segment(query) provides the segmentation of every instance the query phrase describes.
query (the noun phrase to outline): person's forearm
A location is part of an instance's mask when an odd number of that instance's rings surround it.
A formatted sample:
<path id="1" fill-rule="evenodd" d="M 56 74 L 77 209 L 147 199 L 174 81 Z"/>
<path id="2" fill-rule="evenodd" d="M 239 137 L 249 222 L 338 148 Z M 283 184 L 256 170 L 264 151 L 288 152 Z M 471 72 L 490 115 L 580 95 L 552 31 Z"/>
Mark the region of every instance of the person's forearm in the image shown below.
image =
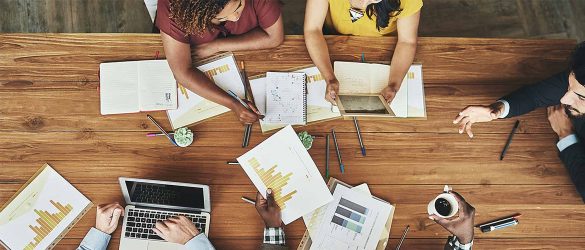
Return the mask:
<path id="1" fill-rule="evenodd" d="M 244 34 L 240 35 L 217 39 L 212 42 L 218 51 L 233 51 L 252 50 L 256 50 L 276 47 L 281 44 L 285 37 L 276 35 L 271 36 L 261 28 L 258 27 Z"/>
<path id="2" fill-rule="evenodd" d="M 416 42 L 401 42 L 399 41 L 396 46 L 391 63 L 391 67 L 388 85 L 397 91 L 400 87 L 405 76 L 413 62 L 416 53 L 416 49 L 417 45 Z"/>
<path id="3" fill-rule="evenodd" d="M 177 81 L 182 85 L 191 91 L 204 98 L 231 109 L 237 104 L 235 99 L 230 96 L 218 86 L 203 74 L 202 72 L 195 68 L 186 69 L 175 75 Z"/>
<path id="4" fill-rule="evenodd" d="M 327 82 L 334 80 L 335 78 L 333 67 L 331 63 L 330 56 L 328 49 L 327 43 L 321 31 L 314 30 L 316 31 L 305 31 L 305 41 L 310 56 L 312 60 L 319 70 Z"/>

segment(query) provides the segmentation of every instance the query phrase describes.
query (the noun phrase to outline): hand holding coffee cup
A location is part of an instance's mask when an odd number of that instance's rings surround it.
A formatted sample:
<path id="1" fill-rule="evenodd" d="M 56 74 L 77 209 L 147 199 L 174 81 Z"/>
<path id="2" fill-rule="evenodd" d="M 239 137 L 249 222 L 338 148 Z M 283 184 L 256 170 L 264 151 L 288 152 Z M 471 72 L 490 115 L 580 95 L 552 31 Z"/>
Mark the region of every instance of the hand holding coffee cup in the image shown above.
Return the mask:
<path id="1" fill-rule="evenodd" d="M 429 203 L 428 213 L 430 214 L 429 218 L 446 229 L 448 231 L 457 237 L 458 241 L 463 244 L 468 244 L 474 239 L 474 224 L 475 208 L 465 201 L 463 197 L 456 192 L 452 191 L 448 191 L 447 193 L 443 193 L 438 196 Z M 459 215 L 453 218 L 455 214 Z M 452 202 L 451 198 L 456 202 Z M 435 203 L 437 203 L 437 207 L 435 207 Z M 430 208 L 431 204 L 433 209 Z"/>

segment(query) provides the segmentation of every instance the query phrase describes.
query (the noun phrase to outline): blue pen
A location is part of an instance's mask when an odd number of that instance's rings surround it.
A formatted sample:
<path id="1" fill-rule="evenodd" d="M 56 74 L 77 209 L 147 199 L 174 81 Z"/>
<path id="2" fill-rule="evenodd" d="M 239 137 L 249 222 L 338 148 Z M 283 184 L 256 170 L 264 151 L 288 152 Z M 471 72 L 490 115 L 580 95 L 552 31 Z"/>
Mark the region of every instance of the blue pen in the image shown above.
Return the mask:
<path id="1" fill-rule="evenodd" d="M 344 173 L 344 164 L 342 162 L 341 154 L 339 149 L 337 141 L 336 136 L 334 129 L 331 130 L 332 133 L 334 144 L 336 151 L 337 156 L 340 168 L 341 173 Z"/>

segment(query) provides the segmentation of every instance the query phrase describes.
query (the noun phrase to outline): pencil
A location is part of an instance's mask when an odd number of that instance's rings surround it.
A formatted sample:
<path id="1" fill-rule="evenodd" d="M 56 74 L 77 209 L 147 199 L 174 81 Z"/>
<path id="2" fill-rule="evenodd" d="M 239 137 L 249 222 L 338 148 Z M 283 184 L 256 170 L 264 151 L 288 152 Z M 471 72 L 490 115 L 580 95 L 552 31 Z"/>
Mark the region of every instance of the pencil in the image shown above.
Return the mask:
<path id="1" fill-rule="evenodd" d="M 338 160 L 341 173 L 344 173 L 344 169 L 345 167 L 343 163 L 342 162 L 341 154 L 339 148 L 337 141 L 336 136 L 334 129 L 331 130 L 332 133 L 334 144 Z"/>
<path id="2" fill-rule="evenodd" d="M 400 249 L 402 244 L 405 239 L 410 227 L 411 226 L 407 225 L 399 242 L 396 248 L 396 250 L 399 250 Z"/>
<path id="3" fill-rule="evenodd" d="M 256 203 L 255 201 L 246 197 L 242 196 L 241 198 L 242 200 L 251 204 L 255 205 Z"/>
<path id="4" fill-rule="evenodd" d="M 501 153 L 500 157 L 500 161 L 503 160 L 506 153 L 509 148 L 510 145 L 514 135 L 516 132 L 519 126 L 519 120 L 517 120 L 511 132 L 510 133 L 505 146 Z"/>
<path id="5" fill-rule="evenodd" d="M 147 114 L 147 118 L 150 119 L 153 124 L 155 124 L 158 129 L 174 144 L 172 145 L 178 146 L 172 137 L 156 122 L 152 116 L 148 115 Z"/>
<path id="6" fill-rule="evenodd" d="M 241 69 L 240 75 L 245 87 L 245 99 L 249 101 L 252 99 L 250 99 L 251 93 L 249 91 L 247 79 L 247 74 L 245 70 L 245 65 L 244 61 L 240 61 Z M 252 130 L 252 124 L 247 124 L 245 127 L 243 139 L 242 144 L 242 148 L 244 148 L 248 146 Z M 244 105 L 248 106 L 249 109 L 249 105 Z"/>
<path id="7" fill-rule="evenodd" d="M 361 150 L 362 155 L 365 156 L 366 156 L 366 149 L 363 143 L 363 142 L 359 126 L 358 122 L 356 117 L 353 117 L 354 125 L 355 125 L 356 131 L 358 138 L 359 143 Z"/>
<path id="8" fill-rule="evenodd" d="M 328 133 L 326 136 L 326 180 L 330 179 L 329 178 L 329 170 L 330 154 L 329 155 L 330 149 L 330 143 L 329 145 L 330 139 L 329 141 L 330 137 Z"/>

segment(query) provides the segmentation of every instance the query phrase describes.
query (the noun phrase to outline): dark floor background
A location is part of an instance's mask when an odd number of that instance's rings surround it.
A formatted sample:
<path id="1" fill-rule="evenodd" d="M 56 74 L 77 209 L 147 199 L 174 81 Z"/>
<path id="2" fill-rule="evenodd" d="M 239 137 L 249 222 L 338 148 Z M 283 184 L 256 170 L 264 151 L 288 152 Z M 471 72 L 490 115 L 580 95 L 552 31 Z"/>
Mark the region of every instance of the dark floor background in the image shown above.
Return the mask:
<path id="1" fill-rule="evenodd" d="M 542 38 L 569 38 L 585 41 L 585 0 L 424 0 L 420 30 L 420 36 L 479 37 Z M 109 32 L 140 33 L 151 32 L 152 24 L 142 0 L 0 0 L 0 32 L 73 32 L 77 33 L 92 32 Z M 287 34 L 301 34 L 305 4 L 305 0 L 282 0 L 285 4 L 283 8 Z"/>

